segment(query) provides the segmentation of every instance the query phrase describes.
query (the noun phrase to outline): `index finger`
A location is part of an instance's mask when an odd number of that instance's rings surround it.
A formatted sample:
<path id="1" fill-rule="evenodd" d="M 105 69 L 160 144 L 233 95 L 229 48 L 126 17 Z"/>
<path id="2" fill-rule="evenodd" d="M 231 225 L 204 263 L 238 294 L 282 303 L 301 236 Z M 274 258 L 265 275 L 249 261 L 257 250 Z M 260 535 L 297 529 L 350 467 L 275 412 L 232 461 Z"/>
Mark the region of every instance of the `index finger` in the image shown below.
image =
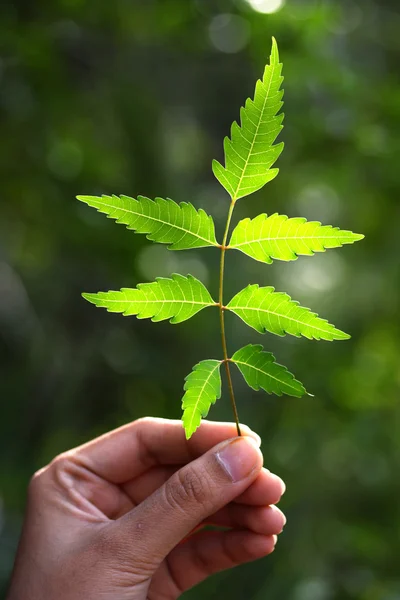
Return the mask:
<path id="1" fill-rule="evenodd" d="M 160 464 L 179 465 L 187 463 L 203 454 L 222 441 L 233 437 L 237 434 L 235 424 L 219 422 L 203 421 L 200 427 L 190 440 L 186 440 L 181 421 L 146 417 L 112 431 L 67 453 L 71 457 L 87 469 L 110 482 L 120 484 L 129 481 L 154 466 Z M 260 444 L 260 437 L 245 425 L 241 425 L 242 434 L 254 437 Z"/>

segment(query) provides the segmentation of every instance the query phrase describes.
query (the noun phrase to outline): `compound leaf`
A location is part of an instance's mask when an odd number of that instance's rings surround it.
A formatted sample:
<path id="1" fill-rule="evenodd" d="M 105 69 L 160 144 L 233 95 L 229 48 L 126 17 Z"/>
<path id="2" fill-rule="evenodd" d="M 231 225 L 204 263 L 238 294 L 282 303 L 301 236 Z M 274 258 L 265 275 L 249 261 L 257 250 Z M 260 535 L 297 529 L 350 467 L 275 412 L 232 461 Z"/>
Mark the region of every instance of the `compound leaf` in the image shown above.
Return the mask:
<path id="1" fill-rule="evenodd" d="M 301 306 L 290 298 L 286 293 L 276 292 L 273 287 L 260 287 L 256 284 L 248 286 L 235 295 L 226 307 L 238 316 L 247 324 L 252 327 L 260 333 L 270 332 L 282 336 L 288 333 L 297 337 L 303 336 L 309 339 L 323 340 L 340 340 L 349 339 L 349 335 L 337 329 L 332 325 L 307 308 Z"/>
<path id="2" fill-rule="evenodd" d="M 279 61 L 278 45 L 273 37 L 270 65 L 266 65 L 262 81 L 258 80 L 256 86 L 254 100 L 247 99 L 244 108 L 242 107 L 240 113 L 241 126 L 234 122 L 231 129 L 231 140 L 227 136 L 224 141 L 225 168 L 217 160 L 213 160 L 213 173 L 234 200 L 247 196 L 261 188 L 278 174 L 278 169 L 271 169 L 283 149 L 283 143 L 272 145 L 282 129 L 283 114 L 277 115 L 283 104 L 282 100 L 283 92 L 279 90 L 283 79 L 281 75 L 282 65 Z"/>
<path id="3" fill-rule="evenodd" d="M 170 323 L 179 323 L 190 318 L 204 308 L 215 304 L 206 287 L 198 280 L 189 274 L 187 277 L 174 273 L 170 278 L 156 278 L 155 282 L 138 284 L 135 289 L 124 288 L 119 291 L 115 291 L 81 294 L 85 299 L 99 307 L 105 308 L 110 312 L 123 313 L 124 316 L 136 315 L 139 319 L 150 318 L 155 322 L 170 319 Z"/>
<path id="4" fill-rule="evenodd" d="M 202 418 L 206 417 L 211 406 L 221 395 L 221 382 L 220 369 L 221 361 L 215 360 L 204 360 L 195 365 L 192 371 L 185 379 L 185 383 L 184 387 L 185 393 L 182 400 L 183 415 L 182 419 L 187 439 L 189 439 L 199 426 Z"/>
<path id="5" fill-rule="evenodd" d="M 214 220 L 201 209 L 197 210 L 192 204 L 184 202 L 178 204 L 170 199 L 157 198 L 153 200 L 140 195 L 137 199 L 123 195 L 119 196 L 108 196 L 104 195 L 100 197 L 92 196 L 76 196 L 79 200 L 105 214 L 110 218 L 115 219 L 117 223 L 127 225 L 127 228 L 136 232 L 146 234 L 149 240 L 169 245 L 169 249 L 174 250 L 190 249 L 211 246 L 218 246 L 215 236 Z"/>
<path id="6" fill-rule="evenodd" d="M 257 391 L 261 388 L 268 393 L 273 393 L 280 396 L 283 394 L 300 397 L 307 393 L 304 386 L 283 366 L 275 362 L 275 358 L 272 353 L 263 351 L 263 346 L 249 344 L 236 352 L 232 357 L 231 361 L 235 363 L 241 372 L 247 384 L 252 388 Z"/>
<path id="7" fill-rule="evenodd" d="M 299 255 L 312 255 L 317 252 L 323 252 L 329 248 L 334 248 L 353 243 L 364 238 L 362 234 L 357 234 L 328 225 L 324 226 L 317 222 L 310 222 L 303 218 L 290 218 L 276 213 L 268 217 L 266 214 L 261 214 L 252 220 L 247 218 L 239 222 L 232 233 L 229 248 L 237 249 L 255 259 L 265 263 L 272 263 L 274 259 L 289 261 L 296 260 Z"/>

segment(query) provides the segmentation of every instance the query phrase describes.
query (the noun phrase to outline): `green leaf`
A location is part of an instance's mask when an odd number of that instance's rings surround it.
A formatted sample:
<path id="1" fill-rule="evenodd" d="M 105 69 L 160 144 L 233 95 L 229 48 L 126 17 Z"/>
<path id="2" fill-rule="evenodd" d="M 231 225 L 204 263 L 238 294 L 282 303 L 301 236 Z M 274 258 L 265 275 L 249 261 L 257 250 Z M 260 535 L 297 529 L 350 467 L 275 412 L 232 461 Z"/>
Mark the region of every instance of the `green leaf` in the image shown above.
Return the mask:
<path id="1" fill-rule="evenodd" d="M 215 236 L 214 220 L 201 209 L 197 210 L 192 204 L 184 202 L 178 204 L 170 199 L 156 198 L 154 201 L 146 197 L 140 196 L 136 199 L 123 195 L 104 196 L 99 197 L 93 196 L 77 196 L 77 199 L 95 208 L 100 212 L 107 214 L 109 218 L 116 219 L 117 223 L 127 225 L 127 228 L 136 232 L 147 234 L 147 239 L 160 243 L 169 244 L 169 249 L 174 250 L 188 249 L 211 246 L 218 246 Z"/>
<path id="2" fill-rule="evenodd" d="M 182 400 L 183 415 L 182 419 L 186 434 L 186 438 L 189 439 L 199 426 L 202 418 L 206 417 L 211 406 L 221 395 L 221 384 L 220 369 L 221 361 L 215 360 L 204 360 L 195 365 L 192 371 L 185 379 L 185 383 L 184 387 L 185 393 Z"/>
<path id="3" fill-rule="evenodd" d="M 124 288 L 119 291 L 115 291 L 81 294 L 85 299 L 99 307 L 105 308 L 110 312 L 123 313 L 124 316 L 137 315 L 138 319 L 151 318 L 154 323 L 169 318 L 171 323 L 179 323 L 190 318 L 204 308 L 216 304 L 213 300 L 205 286 L 198 280 L 189 274 L 187 277 L 174 273 L 170 278 L 157 278 L 155 282 L 139 284 L 135 289 Z"/>
<path id="4" fill-rule="evenodd" d="M 213 162 L 213 173 L 234 200 L 247 196 L 261 188 L 278 174 L 279 169 L 271 169 L 283 149 L 283 143 L 272 145 L 282 129 L 283 114 L 276 116 L 283 104 L 282 100 L 283 92 L 279 90 L 283 79 L 281 75 L 282 65 L 279 61 L 278 46 L 273 37 L 270 65 L 265 67 L 263 81 L 257 80 L 254 100 L 248 99 L 240 112 L 241 127 L 234 121 L 231 130 L 231 140 L 227 136 L 224 141 L 225 161 L 225 167 L 215 160 Z"/>
<path id="5" fill-rule="evenodd" d="M 247 384 L 252 388 L 257 391 L 261 388 L 268 393 L 273 393 L 280 396 L 283 394 L 300 397 L 307 393 L 304 386 L 283 366 L 275 362 L 275 358 L 272 353 L 263 351 L 263 346 L 249 344 L 236 352 L 232 357 L 231 361 L 235 363 L 241 372 Z"/>
<path id="6" fill-rule="evenodd" d="M 276 292 L 273 287 L 260 287 L 256 284 L 246 287 L 233 298 L 226 307 L 237 315 L 247 324 L 252 327 L 260 333 L 270 332 L 282 336 L 288 333 L 297 337 L 303 336 L 309 339 L 340 340 L 349 339 L 349 335 L 337 329 L 325 320 L 320 318 L 309 309 L 301 306 L 290 298 L 286 293 Z"/>
<path id="7" fill-rule="evenodd" d="M 229 248 L 234 248 L 261 262 L 272 263 L 274 259 L 289 261 L 296 260 L 299 255 L 312 255 L 316 252 L 323 252 L 329 248 L 334 248 L 353 243 L 364 238 L 362 234 L 357 234 L 328 225 L 324 226 L 317 222 L 309 222 L 304 218 L 290 218 L 276 213 L 268 217 L 266 214 L 261 214 L 252 220 L 247 218 L 239 222 L 232 233 Z"/>

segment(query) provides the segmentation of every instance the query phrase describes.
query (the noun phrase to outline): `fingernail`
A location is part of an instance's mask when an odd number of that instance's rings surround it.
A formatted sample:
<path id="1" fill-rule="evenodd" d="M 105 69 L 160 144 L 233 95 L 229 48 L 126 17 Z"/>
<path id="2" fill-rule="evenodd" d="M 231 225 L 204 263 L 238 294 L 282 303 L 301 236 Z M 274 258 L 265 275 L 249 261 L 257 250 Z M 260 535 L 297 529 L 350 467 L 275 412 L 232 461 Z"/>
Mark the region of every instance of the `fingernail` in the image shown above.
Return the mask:
<path id="1" fill-rule="evenodd" d="M 260 447 L 262 442 L 261 437 L 248 426 L 243 424 L 240 424 L 240 426 L 241 432 L 243 436 L 248 436 L 254 439 L 257 443 L 258 447 Z"/>
<path id="2" fill-rule="evenodd" d="M 287 522 L 287 519 L 285 515 L 277 506 L 273 505 L 271 505 L 270 508 L 272 512 L 274 512 L 279 515 L 279 516 L 282 520 L 282 528 L 280 532 L 281 533 Z"/>
<path id="3" fill-rule="evenodd" d="M 274 542 L 274 546 L 275 546 L 278 540 L 278 536 L 276 535 L 271 536 L 273 537 Z"/>
<path id="4" fill-rule="evenodd" d="M 242 436 L 230 441 L 216 452 L 216 457 L 218 461 L 233 482 L 237 482 L 246 478 L 254 471 L 262 468 L 262 456 L 256 440 L 249 436 Z"/>
<path id="5" fill-rule="evenodd" d="M 282 487 L 282 496 L 285 493 L 286 489 L 286 485 L 284 481 L 279 477 L 278 476 L 276 477 L 280 480 Z"/>
<path id="6" fill-rule="evenodd" d="M 249 435 L 256 443 L 258 448 L 262 447 L 261 446 L 261 443 L 262 441 L 260 436 L 256 433 L 252 431 L 251 432 Z"/>
<path id="7" fill-rule="evenodd" d="M 278 481 L 281 487 L 281 495 L 283 495 L 284 494 L 286 490 L 286 486 L 283 480 L 278 476 L 272 473 L 271 474 L 270 476 Z"/>

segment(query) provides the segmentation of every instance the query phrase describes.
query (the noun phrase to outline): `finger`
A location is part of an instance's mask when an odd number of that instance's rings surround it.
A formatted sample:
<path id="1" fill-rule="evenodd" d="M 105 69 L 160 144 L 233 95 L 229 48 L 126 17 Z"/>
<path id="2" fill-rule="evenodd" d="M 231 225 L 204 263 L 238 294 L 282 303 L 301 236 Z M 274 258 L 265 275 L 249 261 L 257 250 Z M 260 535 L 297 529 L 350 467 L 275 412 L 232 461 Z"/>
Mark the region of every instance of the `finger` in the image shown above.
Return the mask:
<path id="1" fill-rule="evenodd" d="M 134 505 L 136 506 L 142 502 L 159 488 L 178 470 L 185 465 L 174 466 L 164 465 L 159 465 L 146 471 L 137 477 L 124 483 L 120 486 L 129 497 Z"/>
<path id="2" fill-rule="evenodd" d="M 160 488 L 135 509 L 115 523 L 115 537 L 131 558 L 147 565 L 152 564 L 156 567 L 175 546 L 208 516 L 216 512 L 244 491 L 257 476 L 262 467 L 262 456 L 256 443 L 252 438 L 244 436 L 222 443 L 177 472 Z M 133 535 L 137 543 L 132 547 Z"/>
<path id="3" fill-rule="evenodd" d="M 256 507 L 231 503 L 205 520 L 207 524 L 239 529 L 247 529 L 262 535 L 271 535 L 281 533 L 286 523 L 286 518 L 282 511 L 275 506 Z"/>
<path id="4" fill-rule="evenodd" d="M 230 531 L 228 532 L 201 532 L 196 534 L 184 543 L 176 547 L 168 557 L 168 573 L 173 580 L 174 587 L 177 593 L 177 597 L 185 591 L 196 585 L 214 573 L 248 562 L 258 559 L 273 552 L 276 541 L 275 536 L 265 536 L 245 531 Z M 157 586 L 157 573 L 153 584 Z"/>
<path id="5" fill-rule="evenodd" d="M 216 525 L 235 528 L 246 527 L 264 535 L 278 533 L 282 530 L 285 518 L 279 509 L 265 510 L 271 503 L 279 500 L 281 488 L 280 479 L 263 469 L 252 485 L 241 495 L 219 511 L 205 520 L 204 524 Z M 111 518 L 117 518 L 121 517 L 142 502 L 160 487 L 178 470 L 174 467 L 160 466 L 149 470 L 137 478 L 121 486 L 123 490 L 131 502 L 130 506 L 126 505 L 122 511 Z M 256 526 L 250 525 L 255 521 Z M 267 522 L 264 525 L 264 516 Z M 271 511 L 274 515 L 269 517 Z M 278 522 L 275 527 L 273 522 Z M 241 498 L 244 502 L 238 502 Z"/>
<path id="6" fill-rule="evenodd" d="M 286 521 L 284 514 L 277 508 L 272 506 L 270 511 L 268 506 L 280 500 L 283 481 L 265 469 L 262 469 L 256 480 L 252 483 L 246 491 L 216 513 L 205 520 L 204 524 L 216 525 L 236 528 L 245 527 L 265 535 L 269 534 L 280 533 Z M 138 505 L 165 483 L 177 470 L 176 467 L 160 466 L 151 469 L 134 480 L 123 485 L 122 487 L 134 506 Z M 275 532 L 274 522 L 277 523 Z M 267 522 L 264 526 L 264 517 Z M 255 522 L 254 527 L 250 524 Z M 270 522 L 272 528 L 270 532 Z"/>
<path id="7" fill-rule="evenodd" d="M 263 468 L 256 480 L 251 485 L 248 489 L 244 491 L 242 495 L 235 499 L 235 502 L 246 504 L 265 506 L 266 505 L 277 504 L 280 500 L 286 489 L 285 484 L 281 478 L 264 468 Z"/>
<path id="8" fill-rule="evenodd" d="M 246 491 L 232 501 L 241 504 L 246 504 L 258 506 L 265 506 L 278 503 L 285 489 L 285 485 L 282 479 L 263 468 L 256 480 L 252 483 Z M 136 507 L 139 504 L 160 487 L 183 465 L 175 466 L 159 465 L 153 467 L 137 477 L 121 485 L 121 487 Z"/>
<path id="9" fill-rule="evenodd" d="M 238 502 L 239 498 L 245 498 L 246 492 L 203 521 L 202 526 L 213 525 L 234 528 L 247 528 L 264 535 L 279 534 L 287 521 L 284 515 L 276 506 L 269 506 L 270 500 L 278 497 L 274 490 L 266 486 L 263 500 L 258 497 L 248 504 Z M 156 467 L 128 484 L 123 484 L 123 489 L 131 501 L 130 506 L 126 505 L 123 512 L 112 518 L 121 517 L 142 502 L 168 480 L 177 470 L 173 467 Z M 261 472 L 256 481 L 249 487 L 248 491 L 255 486 L 262 475 Z M 249 494 L 250 500 L 253 500 L 252 495 Z M 267 470 L 264 475 L 270 475 Z"/>
<path id="10" fill-rule="evenodd" d="M 186 440 L 181 421 L 164 419 L 144 418 L 115 430 L 71 451 L 66 454 L 73 454 L 75 460 L 79 460 L 83 466 L 110 482 L 120 484 L 134 478 L 148 469 L 158 464 L 166 464 L 175 465 L 184 464 L 198 457 L 220 442 L 233 437 L 236 433 L 236 426 L 231 423 L 220 423 L 208 421 L 203 421 L 200 427 L 190 440 Z M 240 427 L 244 436 L 250 436 L 259 441 L 260 437 L 244 425 Z"/>

